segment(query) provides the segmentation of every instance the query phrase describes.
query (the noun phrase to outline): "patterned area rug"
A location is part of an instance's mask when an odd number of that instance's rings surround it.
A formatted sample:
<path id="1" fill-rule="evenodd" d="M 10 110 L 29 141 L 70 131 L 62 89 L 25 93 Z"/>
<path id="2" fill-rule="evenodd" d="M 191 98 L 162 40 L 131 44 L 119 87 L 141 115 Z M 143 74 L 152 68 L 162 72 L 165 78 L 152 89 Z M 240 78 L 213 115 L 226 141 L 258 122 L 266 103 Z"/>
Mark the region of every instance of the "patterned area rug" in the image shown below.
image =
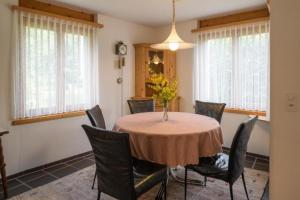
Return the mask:
<path id="1" fill-rule="evenodd" d="M 45 185 L 24 193 L 18 196 L 13 197 L 11 200 L 96 200 L 97 194 L 97 189 L 91 190 L 91 186 L 95 168 L 95 166 L 91 166 L 75 173 Z M 188 189 L 187 200 L 221 200 L 230 199 L 229 186 L 224 182 L 213 179 L 208 179 L 207 186 L 205 187 L 188 185 Z M 266 172 L 250 169 L 246 169 L 245 172 L 246 182 L 249 194 L 251 200 L 259 200 L 261 197 L 268 178 L 268 173 Z M 168 199 L 173 200 L 177 200 L 184 199 L 184 185 L 170 179 L 168 186 Z M 245 193 L 243 187 L 242 181 L 240 178 L 233 186 L 235 200 L 242 200 L 246 199 Z M 158 190 L 158 185 L 138 199 L 144 200 L 154 200 Z M 202 179 L 204 178 L 195 173 L 189 171 L 189 178 L 195 178 Z M 112 200 L 115 199 L 108 196 L 102 193 L 101 200 Z M 183 173 L 183 170 L 179 170 L 179 175 Z"/>

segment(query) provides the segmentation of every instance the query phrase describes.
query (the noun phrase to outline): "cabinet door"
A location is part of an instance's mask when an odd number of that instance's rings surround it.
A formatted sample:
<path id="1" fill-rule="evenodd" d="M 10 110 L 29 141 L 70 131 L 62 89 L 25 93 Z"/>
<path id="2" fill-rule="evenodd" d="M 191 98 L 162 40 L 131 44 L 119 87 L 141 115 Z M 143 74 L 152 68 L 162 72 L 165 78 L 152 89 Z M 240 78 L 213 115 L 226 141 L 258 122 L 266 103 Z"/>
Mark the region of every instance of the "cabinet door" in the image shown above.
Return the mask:
<path id="1" fill-rule="evenodd" d="M 145 60 L 147 60 L 145 56 L 146 56 L 146 53 L 145 48 L 141 47 L 135 47 L 135 96 L 140 97 L 145 97 L 145 93 L 146 69 L 146 65 Z"/>
<path id="2" fill-rule="evenodd" d="M 165 50 L 164 53 L 164 75 L 169 79 L 167 80 L 174 81 L 176 78 L 176 53 L 168 50 Z"/>

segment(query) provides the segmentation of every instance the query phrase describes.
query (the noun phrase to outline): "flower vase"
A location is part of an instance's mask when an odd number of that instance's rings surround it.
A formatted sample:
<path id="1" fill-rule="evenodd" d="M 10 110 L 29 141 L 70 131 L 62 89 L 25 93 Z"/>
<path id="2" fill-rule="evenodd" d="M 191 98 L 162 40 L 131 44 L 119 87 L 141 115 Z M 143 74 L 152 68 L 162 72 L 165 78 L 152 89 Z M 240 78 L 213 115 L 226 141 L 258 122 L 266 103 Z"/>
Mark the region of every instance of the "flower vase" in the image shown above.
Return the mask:
<path id="1" fill-rule="evenodd" d="M 168 121 L 168 102 L 164 102 L 163 105 L 163 121 Z"/>

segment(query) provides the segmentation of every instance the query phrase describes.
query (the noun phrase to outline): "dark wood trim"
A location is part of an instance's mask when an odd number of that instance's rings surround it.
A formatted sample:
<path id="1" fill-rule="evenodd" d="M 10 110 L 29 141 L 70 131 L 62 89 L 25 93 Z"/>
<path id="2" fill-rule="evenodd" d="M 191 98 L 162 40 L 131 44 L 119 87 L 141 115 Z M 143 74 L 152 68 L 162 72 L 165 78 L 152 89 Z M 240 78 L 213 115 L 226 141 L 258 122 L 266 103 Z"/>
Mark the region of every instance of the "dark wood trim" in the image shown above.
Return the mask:
<path id="1" fill-rule="evenodd" d="M 6 178 L 10 179 L 13 179 L 23 175 L 31 173 L 37 171 L 54 166 L 60 163 L 66 162 L 77 158 L 86 156 L 92 153 L 92 151 L 88 151 L 80 154 L 69 157 L 56 161 L 43 165 L 29 169 L 25 170 L 21 172 L 16 173 L 16 174 L 10 175 Z"/>
<path id="2" fill-rule="evenodd" d="M 269 156 L 261 155 L 262 154 L 257 154 L 249 152 L 246 152 L 246 155 L 249 156 L 259 158 L 264 160 L 268 160 L 269 162 Z M 225 150 L 230 151 L 230 148 L 226 147 L 221 147 Z"/>
<path id="3" fill-rule="evenodd" d="M 256 22 L 258 21 L 269 20 L 270 15 L 269 10 L 268 8 L 264 8 L 262 9 L 245 12 L 218 17 L 201 20 L 198 21 L 198 26 L 197 28 L 192 30 L 192 32 L 198 32 L 210 29 L 222 27 L 227 26 L 236 25 L 246 23 Z"/>

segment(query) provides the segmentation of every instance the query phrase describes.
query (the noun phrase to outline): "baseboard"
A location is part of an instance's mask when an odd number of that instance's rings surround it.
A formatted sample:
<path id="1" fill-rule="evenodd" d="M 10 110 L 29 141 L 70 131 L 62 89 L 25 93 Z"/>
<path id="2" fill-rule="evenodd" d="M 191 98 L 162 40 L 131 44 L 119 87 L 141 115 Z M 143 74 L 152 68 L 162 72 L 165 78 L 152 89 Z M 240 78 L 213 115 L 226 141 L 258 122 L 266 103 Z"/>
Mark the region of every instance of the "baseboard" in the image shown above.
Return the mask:
<path id="1" fill-rule="evenodd" d="M 260 158 L 265 160 L 269 160 L 269 156 L 262 155 L 254 153 L 248 152 L 246 153 L 247 155 L 248 156 Z M 230 151 L 230 148 L 226 147 L 223 147 L 224 150 Z"/>
<path id="2" fill-rule="evenodd" d="M 6 178 L 11 179 L 24 175 L 24 174 L 28 174 L 32 172 L 44 169 L 58 164 L 63 162 L 67 162 L 67 161 L 75 159 L 81 157 L 85 156 L 92 153 L 92 151 L 87 151 L 89 152 L 86 152 L 69 157 L 59 160 L 39 166 L 19 172 L 15 174 L 10 175 Z"/>

